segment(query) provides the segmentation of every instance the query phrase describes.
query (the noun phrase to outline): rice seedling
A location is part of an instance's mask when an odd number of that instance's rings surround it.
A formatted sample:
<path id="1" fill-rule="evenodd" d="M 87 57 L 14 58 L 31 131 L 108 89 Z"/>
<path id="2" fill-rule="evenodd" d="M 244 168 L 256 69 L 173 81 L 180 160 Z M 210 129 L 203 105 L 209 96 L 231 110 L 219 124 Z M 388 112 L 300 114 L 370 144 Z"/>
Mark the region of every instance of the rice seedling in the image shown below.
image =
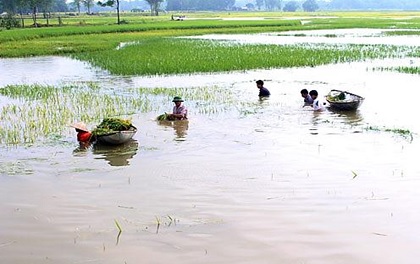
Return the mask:
<path id="1" fill-rule="evenodd" d="M 122 229 L 118 221 L 116 219 L 114 220 L 116 227 L 117 227 L 119 231 L 117 235 L 116 241 L 116 245 L 120 244 L 119 243 L 119 241 L 122 231 Z"/>
<path id="2" fill-rule="evenodd" d="M 161 221 L 159 217 L 158 216 L 154 217 L 156 218 L 157 225 L 156 230 L 156 234 L 158 234 L 161 223 Z"/>
<path id="3" fill-rule="evenodd" d="M 382 128 L 374 126 L 369 126 L 365 129 L 370 131 L 374 131 L 381 132 L 379 131 L 388 132 L 399 135 L 407 139 L 413 140 L 413 134 L 410 130 L 406 129 L 396 128 L 386 128 L 384 127 Z"/>
<path id="4" fill-rule="evenodd" d="M 101 88 L 95 83 L 85 83 L 69 84 L 61 87 L 38 85 L 13 85 L 0 88 L 0 94 L 10 99 L 0 110 L 0 144 L 12 145 L 41 143 L 47 141 L 57 142 L 71 132 L 68 126 L 75 121 L 83 121 L 88 124 L 99 123 L 105 118 L 111 117 L 129 119 L 133 114 L 140 113 L 155 112 L 159 113 L 171 108 L 171 101 L 174 96 L 179 95 L 196 104 L 198 112 L 202 114 L 213 114 L 233 108 L 237 104 L 239 99 L 235 97 L 234 92 L 217 86 L 186 88 L 131 88 L 123 90 L 116 89 L 110 90 Z"/>
<path id="5" fill-rule="evenodd" d="M 114 221 L 117 228 L 118 228 L 120 234 L 122 231 L 122 229 L 118 221 L 115 219 Z"/>
<path id="6" fill-rule="evenodd" d="M 412 66 L 414 67 L 379 67 L 375 68 L 376 70 L 385 71 L 393 71 L 402 73 L 413 74 L 420 74 L 420 67 Z"/>

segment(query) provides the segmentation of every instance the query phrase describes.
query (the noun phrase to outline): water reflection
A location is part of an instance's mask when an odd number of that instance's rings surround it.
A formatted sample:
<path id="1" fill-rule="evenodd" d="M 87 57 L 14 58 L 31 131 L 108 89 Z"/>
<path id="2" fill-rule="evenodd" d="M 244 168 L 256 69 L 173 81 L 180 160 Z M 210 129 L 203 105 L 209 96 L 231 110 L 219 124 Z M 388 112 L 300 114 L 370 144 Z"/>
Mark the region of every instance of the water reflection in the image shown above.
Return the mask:
<path id="1" fill-rule="evenodd" d="M 122 145 L 114 145 L 94 144 L 92 148 L 93 154 L 96 156 L 95 159 L 103 159 L 107 161 L 109 165 L 114 166 L 129 166 L 129 160 L 133 158 L 137 154 L 138 148 L 138 143 L 136 140 L 132 140 Z"/>
<path id="2" fill-rule="evenodd" d="M 76 156 L 85 156 L 92 147 L 91 143 L 85 142 L 79 142 L 79 144 L 77 148 L 73 150 L 73 155 Z"/>
<path id="3" fill-rule="evenodd" d="M 180 120 L 176 121 L 159 121 L 158 124 L 165 127 L 172 127 L 174 130 L 176 136 L 175 140 L 185 140 L 186 134 L 187 136 L 187 131 L 189 127 L 189 120 Z"/>
<path id="4" fill-rule="evenodd" d="M 232 41 L 243 44 L 264 44 L 285 45 L 306 44 L 310 43 L 315 44 L 350 44 L 373 45 L 386 45 L 407 46 L 418 47 L 420 44 L 418 35 L 402 35 L 390 36 L 386 35 L 386 31 L 400 31 L 397 29 L 353 29 L 348 29 L 314 30 L 300 31 L 278 32 L 267 33 L 247 34 L 211 34 L 183 37 L 185 38 Z"/>
<path id="5" fill-rule="evenodd" d="M 334 118 L 338 120 L 342 120 L 345 123 L 351 125 L 358 125 L 362 123 L 363 121 L 363 117 L 360 111 L 359 110 L 353 111 L 345 111 L 335 110 L 331 108 L 328 108 L 328 109 Z"/>

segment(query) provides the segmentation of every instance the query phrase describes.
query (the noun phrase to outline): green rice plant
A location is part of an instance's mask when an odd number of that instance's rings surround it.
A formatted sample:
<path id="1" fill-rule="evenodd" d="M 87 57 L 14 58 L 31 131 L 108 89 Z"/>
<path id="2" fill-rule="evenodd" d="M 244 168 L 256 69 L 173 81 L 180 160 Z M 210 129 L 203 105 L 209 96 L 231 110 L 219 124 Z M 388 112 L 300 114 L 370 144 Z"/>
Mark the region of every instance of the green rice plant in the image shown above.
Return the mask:
<path id="1" fill-rule="evenodd" d="M 265 69 L 269 68 L 313 66 L 331 63 L 349 62 L 374 58 L 399 57 L 414 50 L 412 48 L 378 45 L 328 45 L 324 44 L 312 45 L 261 45 L 242 44 L 231 42 L 222 42 L 218 41 L 171 38 L 152 38 L 125 47 L 121 49 L 103 52 L 90 52 L 74 55 L 77 59 L 88 61 L 92 64 L 107 70 L 114 74 L 125 75 L 150 75 L 179 74 L 197 72 L 216 72 L 255 69 Z"/>
<path id="2" fill-rule="evenodd" d="M 402 66 L 400 67 L 378 67 L 374 68 L 374 70 L 385 71 L 393 71 L 402 73 L 413 74 L 420 74 L 420 67 L 415 66 L 411 67 Z"/>
<path id="3" fill-rule="evenodd" d="M 45 139 L 53 135 L 61 135 L 66 127 L 75 121 L 82 120 L 87 123 L 100 120 L 105 117 L 124 116 L 137 112 L 150 110 L 150 102 L 145 95 L 139 94 L 134 94 L 134 96 L 119 94 L 99 93 L 96 88 L 92 88 L 88 85 L 84 86 L 68 86 L 60 87 L 33 85 L 17 85 L 0 88 L 0 94 L 15 100 L 2 107 L 0 114 L 0 126 L 3 130 L 4 137 L 0 138 L 0 143 L 13 144 L 18 144 L 33 143 L 39 140 Z M 99 105 L 102 107 L 90 107 L 93 105 Z"/>
<path id="4" fill-rule="evenodd" d="M 150 37 L 183 36 L 213 33 L 241 33 L 274 32 L 293 30 L 328 29 L 343 28 L 382 28 L 411 29 L 405 31 L 396 31 L 386 34 L 401 34 L 408 35 L 417 34 L 412 29 L 420 29 L 420 20 L 417 12 L 356 12 L 304 13 L 298 12 L 294 13 L 274 12 L 222 12 L 218 13 L 197 12 L 188 14 L 200 18 L 216 18 L 214 19 L 189 20 L 180 22 L 170 21 L 170 14 L 157 17 L 152 17 L 124 14 L 129 24 L 116 25 L 113 15 L 104 13 L 99 16 L 84 16 L 72 17 L 60 16 L 64 26 L 58 27 L 49 27 L 18 29 L 3 31 L 0 35 L 0 57 L 18 57 L 42 55 L 55 55 L 76 54 L 85 52 L 104 51 L 115 49 L 120 41 L 138 41 Z M 254 20 L 222 20 L 227 17 L 265 17 L 270 19 Z M 292 18 L 297 16 L 304 21 L 307 16 L 311 23 L 301 24 L 300 20 Z M 84 21 L 81 27 L 80 21 Z"/>
<path id="5" fill-rule="evenodd" d="M 382 128 L 375 126 L 368 126 L 366 129 L 366 130 L 371 131 L 375 131 L 379 132 L 383 131 L 384 132 L 388 132 L 399 135 L 407 139 L 413 140 L 413 134 L 410 130 L 406 129 L 398 128 L 388 128 L 384 127 Z"/>
<path id="6" fill-rule="evenodd" d="M 177 94 L 198 105 L 196 112 L 204 114 L 214 114 L 234 108 L 238 101 L 233 92 L 217 86 L 185 88 L 133 88 L 108 90 L 99 87 L 96 83 L 89 82 L 85 83 L 69 84 L 62 87 L 37 85 L 12 85 L 0 88 L 0 95 L 8 97 L 8 103 L 0 108 L 0 144 L 13 145 L 22 145 L 50 142 L 55 144 L 74 131 L 68 126 L 76 121 L 83 121 L 88 124 L 98 123 L 105 118 L 121 118 L 130 119 L 134 113 L 161 112 L 173 109 L 171 99 Z M 91 107 L 95 105 L 101 107 Z"/>

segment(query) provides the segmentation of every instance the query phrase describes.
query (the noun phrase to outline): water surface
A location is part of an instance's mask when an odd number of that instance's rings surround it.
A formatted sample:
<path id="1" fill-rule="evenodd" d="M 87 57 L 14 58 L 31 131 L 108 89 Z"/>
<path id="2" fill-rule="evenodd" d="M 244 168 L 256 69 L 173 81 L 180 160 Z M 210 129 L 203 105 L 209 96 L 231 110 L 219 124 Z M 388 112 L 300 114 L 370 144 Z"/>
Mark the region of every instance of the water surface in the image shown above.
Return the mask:
<path id="1" fill-rule="evenodd" d="M 73 131 L 69 127 L 68 136 L 55 144 L 34 147 L 0 146 L 0 263 L 137 263 L 141 261 L 148 263 L 349 263 L 417 263 L 420 256 L 417 249 L 420 244 L 418 223 L 420 219 L 419 207 L 420 170 L 416 163 L 420 152 L 417 96 L 419 76 L 399 73 L 371 70 L 378 66 L 420 65 L 418 59 L 379 60 L 314 67 L 250 71 L 216 74 L 143 77 L 122 77 L 109 75 L 84 63 L 60 57 L 37 58 L 0 60 L 0 87 L 10 84 L 37 83 L 57 85 L 75 82 L 98 82 L 102 89 L 138 87 L 195 88 L 219 86 L 236 95 L 235 105 L 185 99 L 190 115 L 189 124 L 159 123 L 153 119 L 166 107 L 169 112 L 173 104 L 154 106 L 154 111 L 132 114 L 132 120 L 139 130 L 131 143 L 115 148 L 97 146 L 84 150 L 78 147 Z M 301 107 L 303 103 L 299 93 L 302 88 L 317 89 L 321 97 L 333 88 L 346 90 L 365 96 L 365 102 L 355 113 L 342 113 L 328 110 L 317 113 Z M 255 82 L 262 78 L 273 95 L 267 100 L 258 100 Z M 404 136 L 385 129 L 406 129 L 412 132 L 412 136 Z M 2 97 L 0 102 L 7 105 L 11 100 Z M 119 236 L 116 220 L 123 230 Z M 29 68 L 35 71 L 22 71 Z"/>

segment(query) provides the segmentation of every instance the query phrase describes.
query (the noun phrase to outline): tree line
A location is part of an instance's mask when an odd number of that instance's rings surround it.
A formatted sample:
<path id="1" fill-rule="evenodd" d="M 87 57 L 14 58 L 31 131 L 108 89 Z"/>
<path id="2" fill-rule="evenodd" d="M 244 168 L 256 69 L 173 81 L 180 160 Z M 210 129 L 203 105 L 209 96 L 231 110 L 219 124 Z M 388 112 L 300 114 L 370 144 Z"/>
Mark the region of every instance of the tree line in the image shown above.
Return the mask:
<path id="1" fill-rule="evenodd" d="M 308 12 L 313 12 L 319 10 L 420 10 L 420 0 L 383 0 L 379 1 L 375 0 L 140 0 L 148 4 L 151 15 L 158 16 L 160 12 L 164 10 L 171 11 L 194 11 L 207 10 L 211 11 L 234 10 L 243 10 L 244 5 L 249 10 L 265 10 L 272 11 L 281 10 L 287 12 L 294 12 L 300 10 Z M 33 20 L 33 25 L 38 27 L 37 18 L 39 14 L 48 20 L 52 12 L 68 12 L 71 7 L 80 14 L 82 6 L 90 15 L 94 7 L 106 7 L 115 9 L 117 12 L 117 23 L 120 24 L 121 3 L 139 3 L 139 0 L 131 1 L 121 0 L 74 0 L 68 4 L 65 0 L 0 0 L 1 27 L 11 27 L 24 26 L 24 22 L 23 15 L 30 14 Z M 16 15 L 20 15 L 20 22 L 16 19 Z"/>
<path id="2" fill-rule="evenodd" d="M 0 13 L 23 14 L 33 13 L 66 12 L 70 10 L 80 13 L 82 8 L 88 13 L 92 12 L 93 8 L 106 7 L 128 11 L 127 8 L 132 9 L 134 5 L 140 6 L 142 2 L 147 4 L 152 15 L 158 15 L 159 11 L 180 11 L 207 10 L 211 11 L 234 10 L 238 10 L 244 7 L 249 10 L 263 10 L 274 11 L 278 10 L 289 11 L 296 11 L 301 10 L 305 11 L 328 10 L 420 10 L 420 0 L 383 0 L 379 1 L 375 0 L 133 0 L 73 0 L 68 3 L 64 0 L 0 0 Z"/>

